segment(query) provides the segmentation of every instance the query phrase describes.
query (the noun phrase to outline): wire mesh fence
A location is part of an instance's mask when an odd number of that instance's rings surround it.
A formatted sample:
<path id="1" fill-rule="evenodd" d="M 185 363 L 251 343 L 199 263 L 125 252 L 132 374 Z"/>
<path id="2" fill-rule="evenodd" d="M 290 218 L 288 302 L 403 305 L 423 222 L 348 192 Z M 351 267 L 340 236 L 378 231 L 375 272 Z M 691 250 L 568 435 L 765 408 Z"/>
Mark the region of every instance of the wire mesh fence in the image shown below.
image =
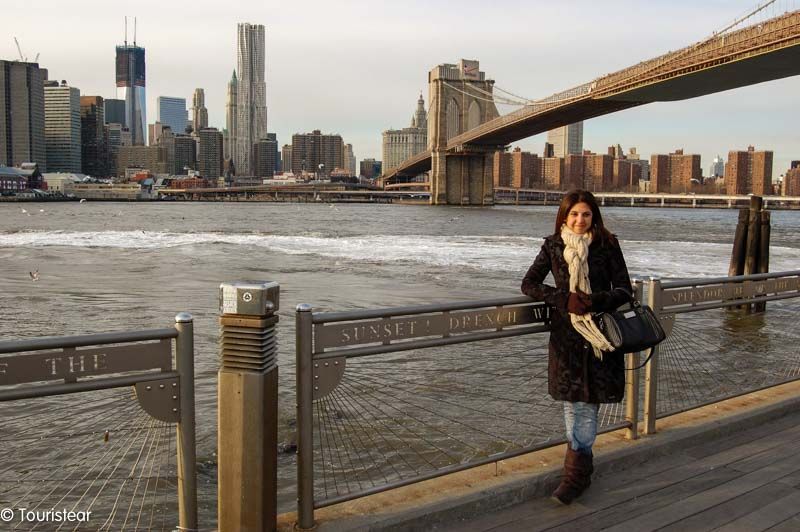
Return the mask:
<path id="1" fill-rule="evenodd" d="M 661 417 L 708 403 L 800 378 L 800 332 L 797 328 L 797 317 L 800 313 L 800 300 L 788 299 L 768 303 L 764 313 L 748 313 L 741 309 L 725 309 L 721 308 L 675 315 L 675 323 L 671 333 L 659 349 L 657 400 L 657 415 Z"/>
<path id="2" fill-rule="evenodd" d="M 549 397 L 547 389 L 547 333 L 349 359 L 340 383 L 331 393 L 314 401 L 314 497 L 319 504 L 432 476 L 538 447 L 557 444 L 564 439 L 562 404 Z M 624 404 L 603 405 L 600 415 L 601 430 L 624 421 Z"/>
<path id="3" fill-rule="evenodd" d="M 11 519 L 3 523 L 3 530 L 172 530 L 177 526 L 178 511 L 175 425 L 153 419 L 140 408 L 132 388 L 117 388 L 70 395 L 39 398 L 0 403 L 0 447 L 4 450 L 0 459 L 0 508 L 12 509 Z"/>

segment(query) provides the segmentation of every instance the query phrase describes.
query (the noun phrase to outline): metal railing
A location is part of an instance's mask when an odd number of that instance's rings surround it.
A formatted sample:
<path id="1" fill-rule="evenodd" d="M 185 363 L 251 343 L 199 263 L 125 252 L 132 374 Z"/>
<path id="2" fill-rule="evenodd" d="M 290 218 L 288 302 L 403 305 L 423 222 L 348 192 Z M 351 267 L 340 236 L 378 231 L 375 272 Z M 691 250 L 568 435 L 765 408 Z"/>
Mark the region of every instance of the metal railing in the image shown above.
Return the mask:
<path id="1" fill-rule="evenodd" d="M 540 333 L 549 331 L 550 307 L 524 297 L 346 312 L 313 312 L 311 305 L 298 305 L 296 317 L 298 464 L 298 527 L 312 528 L 315 509 L 517 456 L 565 442 L 560 404 L 547 396 L 547 341 Z M 601 412 L 600 433 L 625 428 L 629 438 L 636 438 L 639 389 L 638 372 L 626 372 L 626 404 L 605 405 Z M 625 358 L 629 369 L 638 365 L 638 354 Z M 462 345 L 460 353 L 452 352 L 455 344 Z M 637 293 L 641 296 L 642 283 L 636 282 Z"/>
<path id="2" fill-rule="evenodd" d="M 193 318 L 188 312 L 176 315 L 174 328 L 6 341 L 0 342 L 0 401 L 3 405 L 2 436 L 4 455 L 0 462 L 0 504 L 21 515 L 10 524 L 15 528 L 43 526 L 76 526 L 99 529 L 175 527 L 167 490 L 176 487 L 178 518 L 180 530 L 197 530 L 196 450 L 195 445 Z M 60 524 L 28 521 L 22 513 L 22 508 L 79 512 L 86 518 L 95 513 L 89 522 Z M 112 396 L 115 389 L 133 387 L 138 409 L 129 394 Z M 178 425 L 174 446 L 168 426 L 173 424 Z M 175 363 L 173 367 L 172 339 L 175 343 Z M 177 453 L 176 464 L 172 465 L 172 453 Z"/>
<path id="3" fill-rule="evenodd" d="M 681 281 L 650 280 L 647 286 L 648 303 L 660 318 L 668 333 L 667 340 L 658 347 L 645 371 L 644 410 L 645 434 L 656 432 L 656 419 L 774 386 L 800 378 L 800 335 L 796 331 L 796 318 L 800 309 L 793 299 L 800 297 L 800 270 L 794 271 Z M 763 313 L 750 313 L 751 304 L 771 302 Z"/>

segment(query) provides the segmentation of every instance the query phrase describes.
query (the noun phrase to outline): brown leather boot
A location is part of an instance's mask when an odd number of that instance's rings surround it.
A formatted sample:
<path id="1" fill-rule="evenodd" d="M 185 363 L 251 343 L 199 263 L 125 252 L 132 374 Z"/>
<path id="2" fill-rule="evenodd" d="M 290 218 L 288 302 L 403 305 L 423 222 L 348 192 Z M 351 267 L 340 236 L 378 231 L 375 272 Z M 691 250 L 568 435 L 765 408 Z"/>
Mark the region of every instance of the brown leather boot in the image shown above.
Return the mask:
<path id="1" fill-rule="evenodd" d="M 593 471 L 593 455 L 580 453 L 569 448 L 568 446 L 564 464 L 564 475 L 559 485 L 552 495 L 553 499 L 565 505 L 569 505 L 574 500 L 583 493 L 586 488 L 591 484 L 591 475 Z"/>

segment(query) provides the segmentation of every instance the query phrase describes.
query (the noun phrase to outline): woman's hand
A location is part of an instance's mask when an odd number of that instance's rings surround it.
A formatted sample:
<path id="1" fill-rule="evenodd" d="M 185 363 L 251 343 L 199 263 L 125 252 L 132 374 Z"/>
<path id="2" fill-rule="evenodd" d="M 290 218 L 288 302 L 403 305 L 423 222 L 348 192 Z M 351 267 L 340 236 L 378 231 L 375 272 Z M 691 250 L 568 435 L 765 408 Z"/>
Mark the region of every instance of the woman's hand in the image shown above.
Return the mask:
<path id="1" fill-rule="evenodd" d="M 576 292 L 570 292 L 567 307 L 568 312 L 578 315 L 582 315 L 588 313 L 591 309 L 592 305 L 591 296 L 579 290 Z"/>

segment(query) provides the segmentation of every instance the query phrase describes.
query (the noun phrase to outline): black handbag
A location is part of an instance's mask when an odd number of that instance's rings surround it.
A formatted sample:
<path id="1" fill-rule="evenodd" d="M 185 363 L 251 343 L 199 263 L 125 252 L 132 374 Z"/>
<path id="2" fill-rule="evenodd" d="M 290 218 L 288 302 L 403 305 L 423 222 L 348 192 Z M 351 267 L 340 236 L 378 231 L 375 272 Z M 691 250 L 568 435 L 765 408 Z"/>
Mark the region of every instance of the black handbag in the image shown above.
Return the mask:
<path id="1" fill-rule="evenodd" d="M 625 353 L 634 353 L 653 348 L 665 339 L 666 335 L 657 317 L 650 307 L 639 303 L 636 299 L 632 298 L 630 304 L 630 309 L 598 313 L 594 315 L 594 319 L 599 329 L 616 351 L 621 351 Z"/>

